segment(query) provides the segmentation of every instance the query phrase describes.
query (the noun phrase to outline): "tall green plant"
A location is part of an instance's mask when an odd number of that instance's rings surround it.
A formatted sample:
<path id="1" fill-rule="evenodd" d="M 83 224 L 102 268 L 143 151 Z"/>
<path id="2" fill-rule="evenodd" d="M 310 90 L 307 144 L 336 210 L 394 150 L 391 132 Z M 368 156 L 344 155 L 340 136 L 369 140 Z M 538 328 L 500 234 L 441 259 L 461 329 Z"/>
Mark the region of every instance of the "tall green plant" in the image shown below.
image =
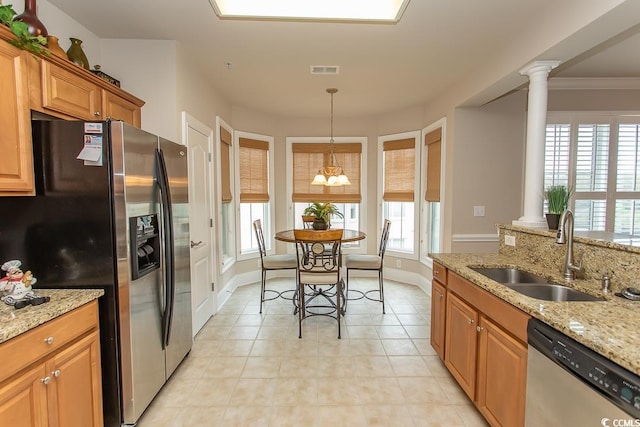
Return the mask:
<path id="1" fill-rule="evenodd" d="M 323 203 L 321 202 L 312 202 L 304 211 L 304 215 L 312 215 L 319 219 L 323 220 L 328 223 L 330 222 L 330 217 L 335 216 L 343 219 L 343 214 L 339 212 L 337 206 L 330 202 Z"/>
<path id="2" fill-rule="evenodd" d="M 0 23 L 8 27 L 12 32 L 16 36 L 17 40 L 10 40 L 10 43 L 21 49 L 24 49 L 36 54 L 41 54 L 48 55 L 50 54 L 46 47 L 47 42 L 46 38 L 40 35 L 36 36 L 31 35 L 28 31 L 28 25 L 23 22 L 15 20 L 16 12 L 12 9 L 11 5 L 0 5 Z"/>
<path id="3" fill-rule="evenodd" d="M 560 214 L 567 209 L 572 192 L 573 194 L 573 189 L 569 187 L 563 185 L 549 186 L 546 192 L 546 196 L 548 203 L 548 207 L 549 213 L 554 214 Z"/>

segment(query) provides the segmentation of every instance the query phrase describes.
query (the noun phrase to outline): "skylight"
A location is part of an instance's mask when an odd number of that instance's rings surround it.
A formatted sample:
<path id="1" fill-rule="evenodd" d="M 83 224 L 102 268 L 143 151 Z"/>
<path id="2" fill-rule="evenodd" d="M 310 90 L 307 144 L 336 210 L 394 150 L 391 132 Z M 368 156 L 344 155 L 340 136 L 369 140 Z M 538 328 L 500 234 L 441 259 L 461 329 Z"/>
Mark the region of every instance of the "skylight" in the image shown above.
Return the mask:
<path id="1" fill-rule="evenodd" d="M 410 0 L 324 0 L 320 1 L 314 0 L 209 0 L 217 15 L 223 18 L 246 19 L 302 20 L 337 20 L 383 22 L 398 22 Z"/>

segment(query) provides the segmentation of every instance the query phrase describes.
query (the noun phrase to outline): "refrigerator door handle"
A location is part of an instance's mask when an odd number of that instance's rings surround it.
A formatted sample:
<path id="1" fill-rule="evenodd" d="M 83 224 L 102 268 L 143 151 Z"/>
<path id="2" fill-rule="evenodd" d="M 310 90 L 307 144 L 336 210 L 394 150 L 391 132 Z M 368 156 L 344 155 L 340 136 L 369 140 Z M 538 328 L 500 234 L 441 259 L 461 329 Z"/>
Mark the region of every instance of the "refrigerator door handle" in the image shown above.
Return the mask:
<path id="1" fill-rule="evenodd" d="M 165 348 L 169 345 L 173 315 L 173 310 L 175 295 L 175 268 L 174 264 L 175 254 L 172 205 L 165 160 L 161 149 L 156 149 L 156 169 L 157 181 L 161 192 L 162 218 L 164 231 L 165 261 L 164 259 L 165 273 L 165 309 L 163 317 L 163 347 Z"/>

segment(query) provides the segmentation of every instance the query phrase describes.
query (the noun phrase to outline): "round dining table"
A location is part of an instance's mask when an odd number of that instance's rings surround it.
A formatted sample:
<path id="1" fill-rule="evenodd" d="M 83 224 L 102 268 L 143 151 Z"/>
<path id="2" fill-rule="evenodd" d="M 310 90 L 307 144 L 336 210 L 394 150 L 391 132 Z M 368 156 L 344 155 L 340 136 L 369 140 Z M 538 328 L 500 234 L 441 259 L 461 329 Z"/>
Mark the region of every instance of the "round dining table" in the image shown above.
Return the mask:
<path id="1" fill-rule="evenodd" d="M 358 230 L 344 229 L 343 234 L 341 241 L 343 242 L 352 242 L 365 239 L 367 234 Z M 275 234 L 275 239 L 284 242 L 295 243 L 294 230 L 290 229 L 288 230 L 280 231 Z M 323 230 L 318 230 L 319 233 Z M 313 231 L 312 229 L 307 231 Z"/>

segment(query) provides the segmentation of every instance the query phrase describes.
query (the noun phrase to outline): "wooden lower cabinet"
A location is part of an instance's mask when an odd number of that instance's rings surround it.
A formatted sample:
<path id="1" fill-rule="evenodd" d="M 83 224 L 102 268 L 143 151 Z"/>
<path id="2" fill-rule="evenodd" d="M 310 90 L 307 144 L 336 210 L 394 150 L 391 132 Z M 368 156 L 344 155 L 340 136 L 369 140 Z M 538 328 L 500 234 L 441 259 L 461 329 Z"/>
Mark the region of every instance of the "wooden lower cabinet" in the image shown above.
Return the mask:
<path id="1" fill-rule="evenodd" d="M 526 338 L 526 325 L 529 318 L 527 314 L 454 273 L 448 272 L 446 289 L 436 281 L 432 283 L 432 345 L 437 349 L 433 335 L 439 333 L 434 327 L 434 313 L 440 310 L 438 302 L 440 293 L 444 290 L 446 302 L 444 317 L 445 330 L 444 335 L 444 361 L 449 371 L 491 426 L 517 427 L 524 425 L 526 394 L 527 351 Z"/>
<path id="2" fill-rule="evenodd" d="M 476 326 L 478 322 L 478 313 L 455 294 L 449 293 L 447 300 L 445 351 L 445 365 L 472 401 L 475 397 L 475 392 L 477 353 L 477 335 Z"/>
<path id="3" fill-rule="evenodd" d="M 507 426 L 516 426 L 523 425 L 525 412 L 526 394 L 527 347 L 509 335 L 493 322 L 481 315 L 480 321 L 477 381 L 477 408 L 492 425 Z"/>
<path id="4" fill-rule="evenodd" d="M 97 305 L 93 303 L 91 307 L 84 306 L 83 310 L 92 309 L 96 310 L 96 323 L 94 329 L 75 337 L 67 336 L 69 332 L 85 328 L 85 325 L 77 325 L 86 316 L 70 316 L 67 323 L 64 318 L 73 312 L 55 320 L 55 324 L 45 324 L 14 339 L 0 345 L 0 355 L 31 358 L 35 361 L 13 374 L 2 372 L 6 379 L 0 381 L 0 424 L 15 427 L 103 427 L 100 351 L 99 331 L 97 327 Z M 53 347 L 58 341 L 62 344 L 58 349 L 51 351 L 44 350 L 40 356 L 29 350 L 42 344 L 45 335 Z"/>
<path id="5" fill-rule="evenodd" d="M 430 342 L 436 353 L 443 361 L 445 357 L 445 346 L 446 306 L 447 292 L 445 287 L 434 279 L 432 285 L 431 310 L 431 327 Z"/>
<path id="6" fill-rule="evenodd" d="M 94 332 L 55 356 L 48 365 L 47 371 L 51 376 L 49 392 L 49 416 L 57 418 L 53 425 L 64 426 L 101 426 L 103 419 L 99 343 L 99 331 Z"/>
<path id="7" fill-rule="evenodd" d="M 22 373 L 22 374 L 10 380 L 0 387 L 0 419 L 3 425 L 15 427 L 25 427 L 48 426 L 47 414 L 47 390 L 42 381 L 46 376 L 46 372 L 44 364 L 40 364 Z"/>

